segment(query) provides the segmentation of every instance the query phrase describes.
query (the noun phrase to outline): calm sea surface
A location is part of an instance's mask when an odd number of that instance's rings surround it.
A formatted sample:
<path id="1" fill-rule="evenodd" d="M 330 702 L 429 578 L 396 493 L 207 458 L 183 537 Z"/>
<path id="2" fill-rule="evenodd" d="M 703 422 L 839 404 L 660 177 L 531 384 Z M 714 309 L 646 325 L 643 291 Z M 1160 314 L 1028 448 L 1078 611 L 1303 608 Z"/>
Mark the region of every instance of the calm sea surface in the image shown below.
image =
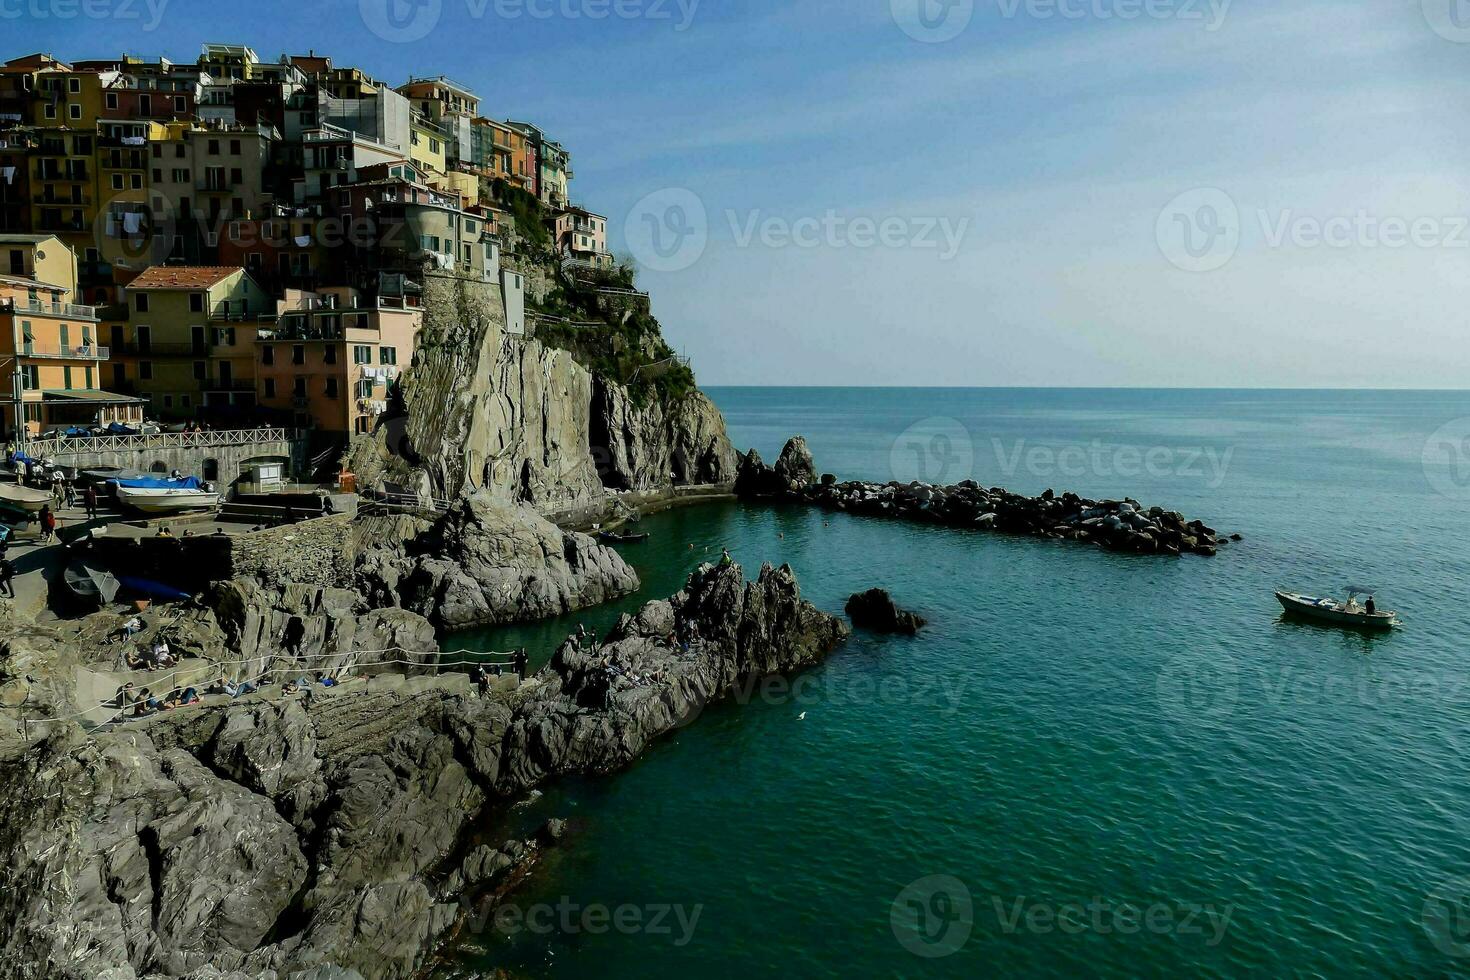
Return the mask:
<path id="1" fill-rule="evenodd" d="M 1121 557 L 1084 546 L 971 534 L 796 509 L 723 505 L 678 510 L 644 520 L 652 541 L 623 549 L 646 584 L 639 597 L 552 623 L 458 637 L 489 650 L 528 644 L 538 664 L 580 619 L 602 630 L 622 611 L 677 590 L 693 565 L 727 546 L 752 576 L 763 560 L 791 563 L 809 600 L 838 613 L 848 593 L 880 585 L 932 623 L 916 640 L 858 635 L 803 682 L 709 709 L 615 779 L 557 784 L 487 833 L 509 836 L 557 815 L 571 818 L 575 832 L 513 899 L 526 918 L 465 936 L 438 976 L 675 977 L 990 975 L 1445 975 L 1470 970 L 1470 936 L 1449 913 L 1470 909 L 1470 548 L 1470 393 L 978 390 L 714 389 L 734 441 L 773 461 L 789 434 L 805 434 L 821 469 L 845 478 L 975 480 L 1033 494 L 1048 487 L 1164 505 L 1246 537 L 1213 559 Z M 1405 622 L 1393 635 L 1367 636 L 1283 620 L 1272 589 L 1331 590 L 1371 584 Z"/>

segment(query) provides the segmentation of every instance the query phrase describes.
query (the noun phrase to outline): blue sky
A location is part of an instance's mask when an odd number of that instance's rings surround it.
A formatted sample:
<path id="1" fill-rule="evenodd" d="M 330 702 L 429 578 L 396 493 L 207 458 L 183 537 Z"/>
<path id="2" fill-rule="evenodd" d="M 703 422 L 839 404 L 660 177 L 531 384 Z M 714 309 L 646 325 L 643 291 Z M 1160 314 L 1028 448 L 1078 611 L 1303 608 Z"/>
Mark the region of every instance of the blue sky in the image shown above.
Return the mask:
<path id="1" fill-rule="evenodd" d="M 399 0 L 391 22 L 384 0 L 218 3 L 145 0 L 0 0 L 0 34 L 7 57 L 42 49 L 67 59 L 127 52 L 192 59 L 204 40 L 248 43 L 267 59 L 312 48 L 396 83 L 411 74 L 447 73 L 476 89 L 488 115 L 535 120 L 574 153 L 574 199 L 609 216 L 613 250 L 637 258 L 670 342 L 692 356 L 703 384 L 756 384 L 1465 387 L 1470 376 L 1470 185 L 1466 176 L 1470 2 L 1461 0 L 902 0 L 751 0 Z"/>

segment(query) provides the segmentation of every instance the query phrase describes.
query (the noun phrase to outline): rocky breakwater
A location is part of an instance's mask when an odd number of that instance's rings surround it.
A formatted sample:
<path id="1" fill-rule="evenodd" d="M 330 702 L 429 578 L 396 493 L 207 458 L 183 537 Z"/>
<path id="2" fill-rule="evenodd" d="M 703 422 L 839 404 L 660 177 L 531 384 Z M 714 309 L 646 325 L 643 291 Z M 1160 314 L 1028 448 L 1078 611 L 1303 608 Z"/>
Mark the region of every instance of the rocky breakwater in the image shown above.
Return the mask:
<path id="1" fill-rule="evenodd" d="M 742 495 L 807 503 L 832 510 L 960 528 L 1091 543 L 1110 550 L 1135 553 L 1178 555 L 1188 553 L 1213 557 L 1220 546 L 1241 536 L 1224 534 L 1198 521 L 1159 506 L 1147 507 L 1130 498 L 1095 500 L 1068 491 L 1059 495 L 1050 490 L 1033 498 L 996 487 L 986 488 L 973 481 L 944 486 L 916 482 L 904 483 L 839 482 L 828 474 L 817 480 L 805 442 L 798 437 L 787 444 L 775 468 L 768 467 L 753 450 L 741 457 L 736 487 Z"/>
<path id="2" fill-rule="evenodd" d="M 375 604 L 400 607 L 418 612 L 446 630 L 548 618 L 630 594 L 640 586 L 636 573 L 617 552 L 582 533 L 563 531 L 528 506 L 514 504 L 481 491 L 457 501 L 435 522 L 401 521 L 392 528 L 395 536 L 379 539 L 362 549 L 357 570 L 358 586 Z"/>
<path id="3" fill-rule="evenodd" d="M 178 710 L 89 736 L 76 725 L 59 726 L 39 741 L 0 750 L 0 791 L 10 803 L 0 841 L 0 973 L 25 980 L 153 977 L 340 978 L 349 969 L 370 980 L 407 978 L 422 968 L 427 949 L 463 915 L 462 887 L 493 888 L 520 855 L 465 847 L 486 810 L 507 804 L 550 775 L 613 772 L 743 677 L 795 670 L 817 662 L 846 636 L 846 626 L 803 601 L 791 570 L 765 568 L 753 583 L 735 565 L 694 572 L 684 591 L 622 620 L 600 647 L 567 642 L 548 666 L 512 691 L 477 697 L 463 675 L 395 684 L 383 677 L 298 699 L 254 696 L 221 706 Z M 48 647 L 27 633 L 14 644 L 31 650 L 26 668 L 40 671 Z"/>

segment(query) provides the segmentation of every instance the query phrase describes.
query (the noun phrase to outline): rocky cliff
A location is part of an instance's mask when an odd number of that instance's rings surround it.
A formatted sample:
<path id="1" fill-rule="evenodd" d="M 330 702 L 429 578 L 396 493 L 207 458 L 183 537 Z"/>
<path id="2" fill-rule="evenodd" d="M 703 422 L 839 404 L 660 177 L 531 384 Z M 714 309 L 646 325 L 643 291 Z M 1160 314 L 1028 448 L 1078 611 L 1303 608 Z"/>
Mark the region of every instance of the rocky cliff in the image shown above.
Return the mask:
<path id="1" fill-rule="evenodd" d="M 515 857 L 478 849 L 461 861 L 457 845 L 485 807 L 505 803 L 552 774 L 611 772 L 745 677 L 798 669 L 817 662 L 846 636 L 846 626 L 805 603 L 790 569 L 763 569 L 757 582 L 746 582 L 737 565 L 694 572 L 683 592 L 623 619 L 601 647 L 583 649 L 570 639 L 547 668 L 508 693 L 477 698 L 463 675 L 395 685 L 381 679 L 296 700 L 257 696 L 216 709 L 180 709 L 91 736 L 73 725 L 57 726 L 42 742 L 0 756 L 0 788 L 11 808 L 0 834 L 0 975 L 28 980 L 158 977 L 342 977 L 339 967 L 373 980 L 412 976 L 430 943 L 460 916 L 459 890 L 470 882 L 503 872 Z M 29 637 L 30 669 L 48 655 Z"/>
<path id="2" fill-rule="evenodd" d="M 382 478 L 404 483 L 435 497 L 452 499 L 466 491 L 485 490 L 498 497 L 549 508 L 591 502 L 609 490 L 650 490 L 674 484 L 728 483 L 734 480 L 736 458 L 717 408 L 698 390 L 667 398 L 636 398 L 625 386 L 593 374 L 572 352 L 507 333 L 499 285 L 430 274 L 425 283 L 425 324 L 414 366 L 407 374 L 402 412 L 391 412 L 374 437 L 356 448 L 349 464 L 369 486 Z"/>

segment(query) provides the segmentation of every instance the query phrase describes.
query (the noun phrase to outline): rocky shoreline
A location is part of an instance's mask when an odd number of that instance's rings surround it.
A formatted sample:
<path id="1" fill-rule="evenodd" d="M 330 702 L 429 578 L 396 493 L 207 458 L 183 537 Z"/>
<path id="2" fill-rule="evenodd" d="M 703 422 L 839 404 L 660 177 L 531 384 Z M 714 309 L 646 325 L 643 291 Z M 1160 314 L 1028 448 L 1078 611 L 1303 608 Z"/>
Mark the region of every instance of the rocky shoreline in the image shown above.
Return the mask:
<path id="1" fill-rule="evenodd" d="M 465 675 L 423 678 L 420 684 L 376 682 L 301 699 L 253 698 L 211 710 L 176 710 L 89 736 L 76 724 L 58 725 L 36 744 L 9 747 L 0 764 L 0 788 L 13 807 L 0 832 L 0 915 L 9 937 L 0 951 L 0 973 L 19 978 L 246 977 L 381 978 L 412 977 L 428 949 L 460 919 L 463 894 L 491 890 L 528 857 L 517 849 L 458 852 L 459 842 L 487 810 L 510 803 L 544 780 L 558 775 L 611 773 L 627 765 L 657 739 L 748 678 L 798 670 L 818 663 L 847 637 L 847 625 L 805 603 L 791 569 L 764 567 L 754 583 L 732 566 L 699 568 L 681 592 L 624 617 L 596 647 L 569 637 L 547 667 L 518 684 L 479 697 Z"/>
<path id="2" fill-rule="evenodd" d="M 948 486 L 920 483 L 841 481 L 830 475 L 817 476 L 811 454 L 801 436 L 787 443 L 774 467 L 766 465 L 754 449 L 740 457 L 735 493 L 750 499 L 772 499 L 862 515 L 973 530 L 1094 544 L 1107 550 L 1142 554 L 1214 556 L 1228 542 L 1241 540 L 1240 534 L 1228 534 L 1159 506 L 1147 507 L 1130 498 L 1094 500 L 1067 491 L 1059 495 L 1049 490 L 1034 498 L 997 488 L 986 488 L 971 480 Z"/>

